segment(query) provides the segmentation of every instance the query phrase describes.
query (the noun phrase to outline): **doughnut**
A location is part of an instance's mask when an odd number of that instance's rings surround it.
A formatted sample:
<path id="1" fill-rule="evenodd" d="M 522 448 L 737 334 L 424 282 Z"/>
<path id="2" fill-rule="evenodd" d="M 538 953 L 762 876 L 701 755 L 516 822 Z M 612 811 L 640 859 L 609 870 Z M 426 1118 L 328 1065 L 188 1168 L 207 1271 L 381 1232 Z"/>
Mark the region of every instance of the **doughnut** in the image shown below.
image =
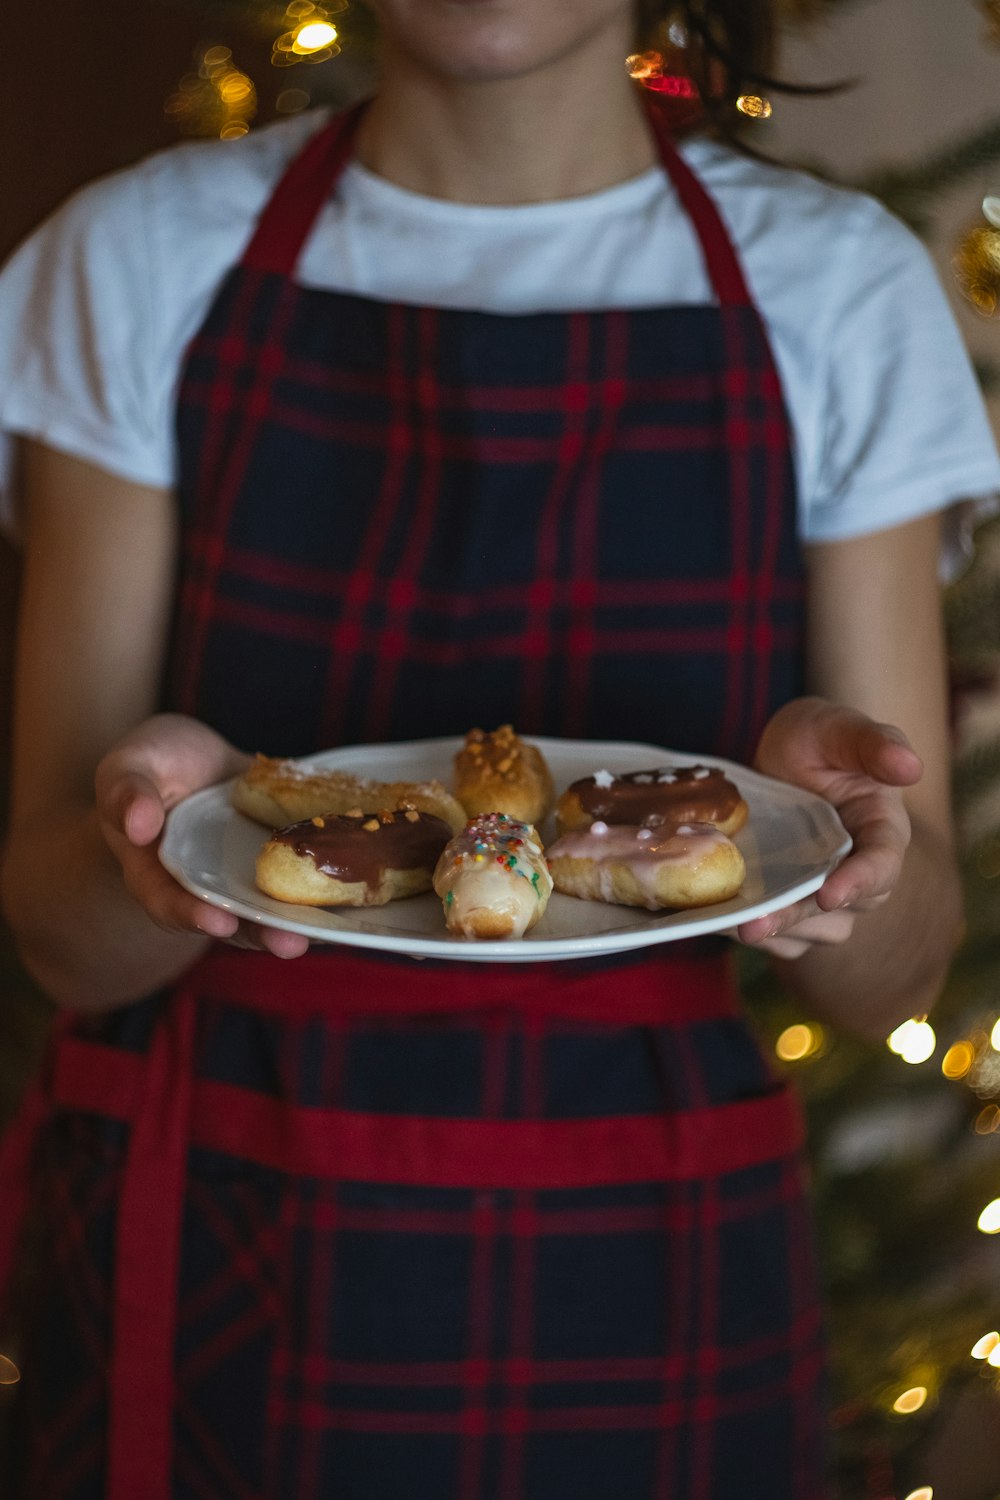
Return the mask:
<path id="1" fill-rule="evenodd" d="M 406 807 L 369 814 L 357 808 L 342 814 L 318 815 L 275 831 L 256 858 L 257 887 L 277 900 L 309 906 L 374 906 L 429 890 L 435 865 L 452 832 L 447 822 L 432 814 Z"/>
<path id="2" fill-rule="evenodd" d="M 561 836 L 549 849 L 549 862 L 556 891 L 585 899 L 652 909 L 684 909 L 722 902 L 737 894 L 745 876 L 745 863 L 739 850 L 725 834 L 709 824 L 612 825 L 597 819 L 587 828 L 574 830 Z"/>
<path id="3" fill-rule="evenodd" d="M 697 765 L 664 767 L 618 775 L 602 770 L 572 783 L 562 794 L 555 808 L 559 833 L 589 826 L 595 819 L 610 824 L 639 825 L 653 818 L 671 825 L 709 824 L 730 837 L 745 824 L 749 808 L 735 785 L 718 768 Z"/>
<path id="4" fill-rule="evenodd" d="M 329 814 L 341 814 L 357 808 L 370 812 L 405 804 L 443 819 L 455 833 L 465 824 L 465 811 L 439 781 L 388 783 L 351 775 L 339 770 L 320 771 L 308 770 L 289 759 L 274 759 L 258 754 L 254 762 L 232 785 L 231 800 L 236 808 L 262 824 L 275 828 Z"/>
<path id="5" fill-rule="evenodd" d="M 470 818 L 492 812 L 503 812 L 509 817 L 531 824 L 540 823 L 554 802 L 554 784 L 547 764 L 538 747 L 523 741 L 507 723 L 491 733 L 474 728 L 467 733 L 464 746 L 455 757 L 455 794 Z"/>
<path id="6" fill-rule="evenodd" d="M 435 892 L 442 898 L 447 930 L 465 937 L 482 939 L 521 938 L 543 915 L 552 890 L 552 881 L 535 827 L 500 813 L 492 813 L 471 819 L 463 831 L 452 838 L 440 856 L 433 878 Z"/>

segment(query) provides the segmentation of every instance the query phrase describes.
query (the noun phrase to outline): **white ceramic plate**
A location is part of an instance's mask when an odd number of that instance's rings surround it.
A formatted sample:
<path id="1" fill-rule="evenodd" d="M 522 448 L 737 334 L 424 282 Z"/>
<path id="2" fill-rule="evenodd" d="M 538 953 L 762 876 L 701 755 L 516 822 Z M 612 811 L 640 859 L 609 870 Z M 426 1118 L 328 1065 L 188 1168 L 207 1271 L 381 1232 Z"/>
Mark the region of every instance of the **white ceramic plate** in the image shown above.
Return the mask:
<path id="1" fill-rule="evenodd" d="M 441 959 L 511 962 L 566 959 L 602 955 L 723 930 L 785 906 L 816 890 L 850 847 L 851 842 L 833 808 L 821 798 L 716 757 L 685 754 L 645 744 L 532 738 L 548 760 L 559 793 L 571 782 L 603 768 L 616 773 L 704 761 L 724 769 L 749 803 L 749 821 L 736 839 L 747 862 L 747 875 L 741 894 L 726 902 L 686 912 L 656 913 L 553 894 L 543 918 L 522 941 L 472 941 L 451 936 L 444 928 L 440 901 L 431 893 L 379 907 L 327 910 L 280 903 L 258 891 L 254 883 L 255 859 L 268 831 L 231 807 L 229 782 L 209 788 L 184 801 L 170 814 L 160 849 L 162 862 L 182 885 L 207 902 L 264 925 L 300 933 L 312 939 Z M 310 769 L 334 768 L 385 781 L 438 779 L 450 786 L 454 754 L 463 742 L 452 738 L 380 745 L 346 747 L 303 760 Z M 542 825 L 545 842 L 554 837 L 554 827 Z"/>

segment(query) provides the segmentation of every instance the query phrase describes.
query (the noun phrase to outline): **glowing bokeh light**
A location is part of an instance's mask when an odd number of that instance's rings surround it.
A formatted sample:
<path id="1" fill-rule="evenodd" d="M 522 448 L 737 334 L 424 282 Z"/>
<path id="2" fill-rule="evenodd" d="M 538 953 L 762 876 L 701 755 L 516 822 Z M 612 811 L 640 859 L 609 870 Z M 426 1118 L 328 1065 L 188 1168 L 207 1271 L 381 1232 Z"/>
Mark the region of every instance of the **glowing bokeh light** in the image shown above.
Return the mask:
<path id="1" fill-rule="evenodd" d="M 254 91 L 254 86 L 250 78 L 236 70 L 228 71 L 218 84 L 219 95 L 226 104 L 237 104 L 250 98 Z"/>
<path id="2" fill-rule="evenodd" d="M 1000 1199 L 994 1199 L 983 1210 L 978 1219 L 978 1228 L 985 1234 L 990 1235 L 1000 1233 Z"/>
<path id="3" fill-rule="evenodd" d="M 924 1018 L 913 1018 L 903 1023 L 892 1032 L 887 1040 L 888 1047 L 906 1062 L 913 1065 L 926 1061 L 933 1053 L 936 1047 L 936 1036 L 933 1029 Z"/>
<path id="4" fill-rule="evenodd" d="M 20 1379 L 20 1372 L 13 1360 L 4 1355 L 0 1354 L 0 1385 L 13 1385 L 18 1383 Z"/>
<path id="5" fill-rule="evenodd" d="M 311 101 L 311 96 L 306 90 L 298 88 L 289 88 L 281 91 L 275 102 L 277 111 L 287 114 L 293 114 L 307 108 Z"/>
<path id="6" fill-rule="evenodd" d="M 942 1061 L 941 1070 L 945 1077 L 952 1080 L 959 1080 L 967 1075 L 975 1059 L 975 1051 L 968 1041 L 959 1041 L 951 1046 L 947 1051 Z"/>
<path id="7" fill-rule="evenodd" d="M 826 1035 L 822 1027 L 813 1023 L 796 1023 L 786 1028 L 780 1033 L 775 1042 L 775 1053 L 782 1061 L 793 1062 L 820 1055 L 826 1050 Z"/>
<path id="8" fill-rule="evenodd" d="M 208 48 L 202 55 L 202 63 L 205 69 L 209 70 L 227 65 L 232 57 L 231 49 L 222 45 L 217 45 Z"/>
<path id="9" fill-rule="evenodd" d="M 987 1360 L 992 1353 L 1000 1346 L 1000 1332 L 992 1331 L 982 1336 L 975 1344 L 970 1352 L 973 1358 L 979 1360 Z"/>
<path id="10" fill-rule="evenodd" d="M 897 1413 L 907 1415 L 917 1411 L 925 1404 L 928 1394 L 927 1388 L 923 1386 L 915 1386 L 901 1393 L 893 1403 L 892 1408 Z"/>
<path id="11" fill-rule="evenodd" d="M 625 65 L 630 77 L 637 79 L 643 79 L 658 76 L 662 73 L 663 65 L 663 58 L 658 52 L 652 51 L 627 56 Z"/>
<path id="12" fill-rule="evenodd" d="M 301 53 L 309 53 L 319 51 L 332 45 L 337 39 L 337 28 L 325 20 L 305 23 L 295 32 L 294 51 Z"/>
<path id="13" fill-rule="evenodd" d="M 763 96 L 751 95 L 740 95 L 736 101 L 736 107 L 738 111 L 750 118 L 759 119 L 766 119 L 771 117 L 773 110 L 771 102 Z"/>

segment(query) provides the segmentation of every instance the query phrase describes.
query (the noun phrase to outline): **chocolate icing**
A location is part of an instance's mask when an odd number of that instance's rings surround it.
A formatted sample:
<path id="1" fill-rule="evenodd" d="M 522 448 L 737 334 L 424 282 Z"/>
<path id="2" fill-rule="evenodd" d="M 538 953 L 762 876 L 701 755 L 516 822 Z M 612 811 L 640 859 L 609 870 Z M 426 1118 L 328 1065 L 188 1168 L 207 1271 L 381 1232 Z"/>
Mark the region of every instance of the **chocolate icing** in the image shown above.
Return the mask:
<path id="1" fill-rule="evenodd" d="M 289 845 L 297 856 L 311 858 L 319 871 L 345 883 L 361 882 L 372 887 L 378 887 L 386 869 L 433 869 L 452 832 L 448 824 L 434 815 L 407 809 L 398 809 L 377 814 L 331 815 L 291 825 L 272 834 L 272 842 Z"/>
<path id="2" fill-rule="evenodd" d="M 724 823 L 731 817 L 742 799 L 737 787 L 719 770 L 702 766 L 663 767 L 615 776 L 609 788 L 597 785 L 594 776 L 573 782 L 568 791 L 576 794 L 584 810 L 594 818 L 610 824 L 639 824 L 654 817 L 673 824 Z M 659 780 L 668 775 L 672 780 Z"/>

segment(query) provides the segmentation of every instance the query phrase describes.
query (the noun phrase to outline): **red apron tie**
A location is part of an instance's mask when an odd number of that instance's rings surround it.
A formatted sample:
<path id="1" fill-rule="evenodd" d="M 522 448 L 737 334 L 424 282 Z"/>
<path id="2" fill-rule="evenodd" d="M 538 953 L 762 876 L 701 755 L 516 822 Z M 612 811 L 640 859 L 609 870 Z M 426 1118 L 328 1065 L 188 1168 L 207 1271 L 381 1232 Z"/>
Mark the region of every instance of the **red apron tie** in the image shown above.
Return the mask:
<path id="1" fill-rule="evenodd" d="M 52 1022 L 43 1063 L 36 1076 L 29 1082 L 21 1099 L 17 1114 L 0 1139 L 0 1314 L 5 1313 L 31 1195 L 32 1171 L 36 1149 L 55 1108 L 50 1082 L 51 1072 L 61 1043 L 72 1023 L 72 1017 L 60 1014 Z"/>
<path id="2" fill-rule="evenodd" d="M 119 1207 L 109 1404 L 108 1500 L 170 1500 L 174 1363 L 181 1228 L 193 1080 L 196 1010 L 192 991 L 184 986 L 162 1016 L 139 1080 Z"/>

